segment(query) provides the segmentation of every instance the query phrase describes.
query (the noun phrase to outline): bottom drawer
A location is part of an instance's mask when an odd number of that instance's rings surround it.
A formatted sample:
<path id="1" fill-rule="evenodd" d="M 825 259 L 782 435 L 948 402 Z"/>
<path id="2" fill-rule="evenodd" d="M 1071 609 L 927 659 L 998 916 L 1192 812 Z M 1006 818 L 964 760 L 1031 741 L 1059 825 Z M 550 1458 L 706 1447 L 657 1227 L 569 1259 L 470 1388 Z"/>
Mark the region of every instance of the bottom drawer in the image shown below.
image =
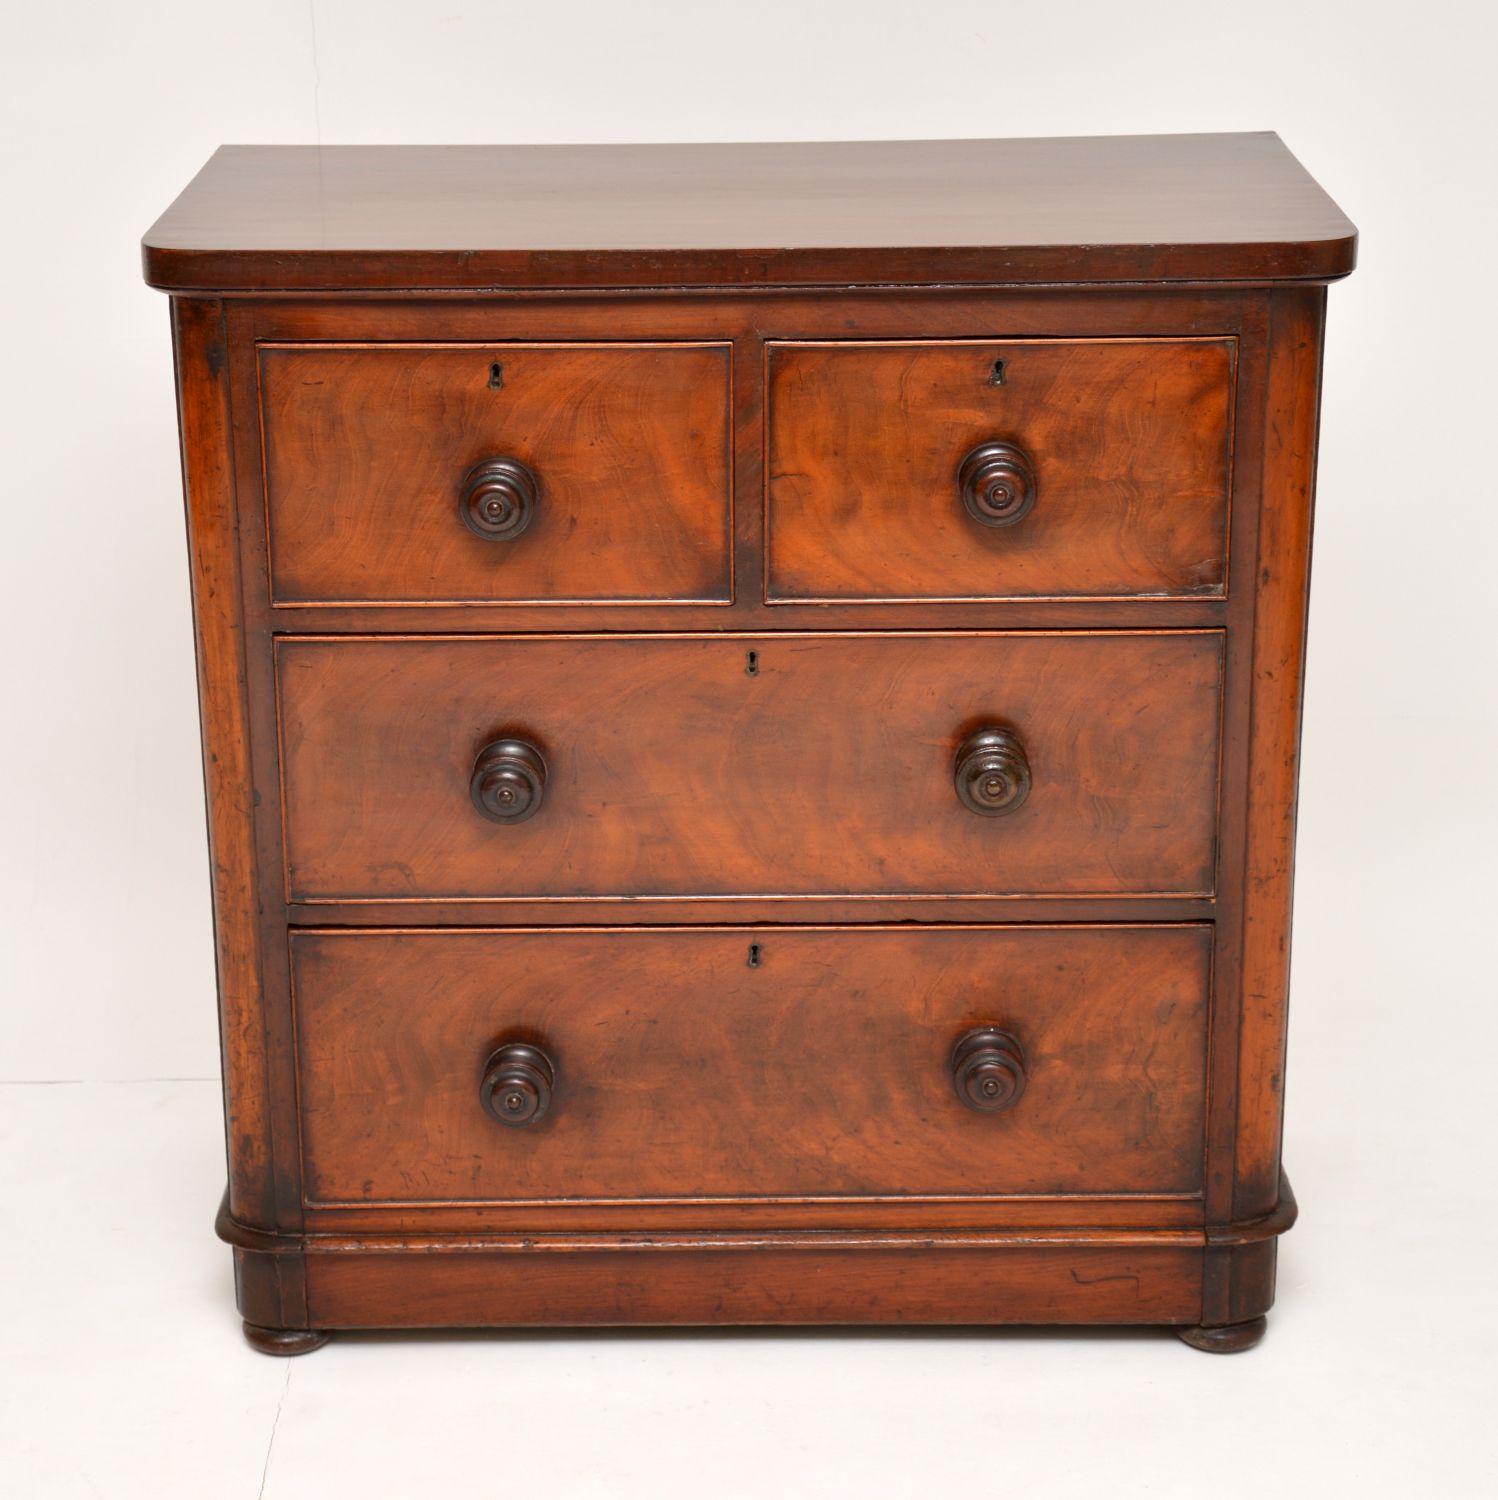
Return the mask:
<path id="1" fill-rule="evenodd" d="M 1201 1189 L 1210 926 L 649 929 L 456 931 L 297 931 L 291 936 L 306 1199 L 314 1206 L 639 1201 L 976 1198 L 1111 1195 L 1195 1196 Z"/>

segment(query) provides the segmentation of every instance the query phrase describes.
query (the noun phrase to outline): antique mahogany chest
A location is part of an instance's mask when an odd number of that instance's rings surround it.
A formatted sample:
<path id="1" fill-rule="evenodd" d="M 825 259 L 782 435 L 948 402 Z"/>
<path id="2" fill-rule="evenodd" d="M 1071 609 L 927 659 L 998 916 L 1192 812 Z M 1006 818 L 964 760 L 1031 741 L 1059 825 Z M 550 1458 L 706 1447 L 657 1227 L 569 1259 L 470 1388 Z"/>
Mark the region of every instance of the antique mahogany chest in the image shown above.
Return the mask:
<path id="1" fill-rule="evenodd" d="M 1325 285 L 1352 269 L 1356 232 L 1274 135 L 744 146 L 223 148 L 144 238 L 146 279 L 172 296 L 204 740 L 228 1137 L 228 1190 L 220 1216 L 250 1342 L 289 1355 L 340 1329 L 534 1324 L 1101 1323 L 1169 1325 L 1202 1349 L 1252 1345 L 1273 1297 L 1276 1237 L 1295 1217 L 1280 1154 L 1297 751 Z"/>

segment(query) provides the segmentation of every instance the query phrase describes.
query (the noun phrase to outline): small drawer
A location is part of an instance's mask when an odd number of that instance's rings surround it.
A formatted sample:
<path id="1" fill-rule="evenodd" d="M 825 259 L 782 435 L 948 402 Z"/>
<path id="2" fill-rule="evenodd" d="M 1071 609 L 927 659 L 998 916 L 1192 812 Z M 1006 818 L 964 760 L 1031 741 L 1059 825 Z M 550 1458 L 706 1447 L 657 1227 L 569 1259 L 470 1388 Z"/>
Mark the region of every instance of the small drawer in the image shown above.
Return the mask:
<path id="1" fill-rule="evenodd" d="M 773 343 L 768 348 L 767 597 L 771 602 L 1214 596 L 1225 592 L 1235 344 L 1223 339 L 1107 339 L 858 343 Z"/>
<path id="2" fill-rule="evenodd" d="M 1209 894 L 1214 882 L 1222 641 L 1219 631 L 1140 631 L 368 638 L 283 638 L 277 652 L 289 897 L 294 900 L 973 894 Z"/>
<path id="3" fill-rule="evenodd" d="M 1191 1197 L 1200 1191 L 1210 930 L 1207 926 L 1057 927 L 806 928 L 549 931 L 297 931 L 291 936 L 305 1187 L 317 1206 L 639 1200 L 1127 1194 Z"/>
<path id="4" fill-rule="evenodd" d="M 730 346 L 726 344 L 622 344 L 371 345 L 261 345 L 259 373 L 272 588 L 277 604 L 318 604 L 727 602 L 731 596 Z"/>

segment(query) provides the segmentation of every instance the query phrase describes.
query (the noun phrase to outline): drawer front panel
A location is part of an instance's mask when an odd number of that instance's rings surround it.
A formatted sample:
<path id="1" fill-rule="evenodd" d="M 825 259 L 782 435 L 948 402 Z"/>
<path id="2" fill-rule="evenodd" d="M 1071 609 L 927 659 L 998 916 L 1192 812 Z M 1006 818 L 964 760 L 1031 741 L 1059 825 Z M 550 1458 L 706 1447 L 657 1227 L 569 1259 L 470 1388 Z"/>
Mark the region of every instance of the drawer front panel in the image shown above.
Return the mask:
<path id="1" fill-rule="evenodd" d="M 1235 346 L 1231 340 L 1121 340 L 773 344 L 768 350 L 767 597 L 773 601 L 1221 595 L 1225 585 Z"/>
<path id="2" fill-rule="evenodd" d="M 730 347 L 726 344 L 474 345 L 262 345 L 259 360 L 273 595 L 278 603 L 726 601 L 731 597 Z M 523 468 L 518 490 L 511 469 L 485 487 L 479 466 L 498 460 Z M 474 506 L 478 531 L 464 517 Z"/>
<path id="3" fill-rule="evenodd" d="M 306 1193 L 314 1204 L 453 1203 L 571 1200 L 1115 1194 L 1195 1195 L 1200 1189 L 1210 928 L 1166 927 L 413 931 L 300 931 L 291 936 Z M 500 1123 L 481 1104 L 480 1083 L 493 1050 L 516 1037 L 540 1049 L 552 1071 L 546 1111 L 521 1128 Z M 953 1081 L 953 1047 L 970 1029 L 998 1026 L 1013 1037 L 1025 1084 L 1004 1108 L 983 1112 L 964 1104 Z"/>
<path id="4" fill-rule="evenodd" d="M 1213 888 L 1222 646 L 1220 631 L 618 637 L 294 638 L 278 645 L 288 890 L 292 900 L 551 898 L 601 895 L 1202 894 Z M 521 745 L 495 785 L 521 790 L 544 775 L 539 809 L 523 821 L 493 821 L 472 799 L 487 747 Z M 973 810 L 958 790 L 982 799 L 1019 754 L 1029 795 L 1000 816 Z M 995 726 L 1010 739 L 995 768 L 957 777 L 958 753 Z"/>

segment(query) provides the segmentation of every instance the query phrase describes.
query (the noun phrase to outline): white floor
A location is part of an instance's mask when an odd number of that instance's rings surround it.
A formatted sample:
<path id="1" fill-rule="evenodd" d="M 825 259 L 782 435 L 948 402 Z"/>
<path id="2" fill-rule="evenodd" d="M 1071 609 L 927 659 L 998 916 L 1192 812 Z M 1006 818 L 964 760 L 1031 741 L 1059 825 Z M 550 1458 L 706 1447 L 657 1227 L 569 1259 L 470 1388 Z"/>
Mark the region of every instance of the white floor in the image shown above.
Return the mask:
<path id="1" fill-rule="evenodd" d="M 222 1180 L 216 1082 L 0 1085 L 5 1325 L 0 1492 L 15 1497 L 425 1497 L 478 1493 L 556 1497 L 1003 1494 L 1482 1496 L 1498 1494 L 1493 1442 L 1494 1326 L 1486 1293 L 1493 1226 L 1477 1234 L 1459 1188 L 1433 1159 L 1428 1174 L 1384 1173 L 1375 1145 L 1323 1129 L 1293 1165 L 1306 1218 L 1282 1246 L 1280 1300 L 1264 1345 L 1232 1359 L 1199 1355 L 1161 1332 L 1038 1333 L 341 1336 L 312 1356 L 281 1362 L 244 1346 L 233 1309 L 229 1255 L 209 1231 Z"/>

